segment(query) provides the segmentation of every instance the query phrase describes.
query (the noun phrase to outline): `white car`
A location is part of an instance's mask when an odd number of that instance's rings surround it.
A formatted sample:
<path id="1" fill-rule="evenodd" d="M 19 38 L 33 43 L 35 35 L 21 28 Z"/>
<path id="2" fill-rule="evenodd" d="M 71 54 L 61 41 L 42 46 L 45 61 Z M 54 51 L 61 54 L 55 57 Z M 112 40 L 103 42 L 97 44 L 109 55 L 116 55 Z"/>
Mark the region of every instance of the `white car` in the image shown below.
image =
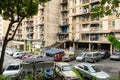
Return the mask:
<path id="1" fill-rule="evenodd" d="M 64 79 L 62 80 L 79 80 L 79 79 L 76 74 L 72 71 L 72 68 L 70 64 L 63 62 L 58 62 L 60 63 L 56 63 L 55 66 L 55 70 L 58 75 L 62 78 Z"/>
<path id="2" fill-rule="evenodd" d="M 88 52 L 84 52 L 80 53 L 76 58 L 76 61 L 85 61 L 85 57 L 87 53 Z"/>
<path id="3" fill-rule="evenodd" d="M 23 72 L 23 68 L 21 64 L 22 63 L 12 63 L 14 64 L 10 64 L 7 69 L 4 70 L 3 75 L 4 76 L 8 76 L 13 79 L 17 79 L 22 73 Z"/>
<path id="4" fill-rule="evenodd" d="M 20 54 L 23 54 L 23 52 L 14 52 L 13 57 L 14 58 L 19 58 Z"/>
<path id="5" fill-rule="evenodd" d="M 120 62 L 120 53 L 118 52 L 114 53 L 110 56 L 111 61 L 112 60 L 119 60 Z"/>
<path id="6" fill-rule="evenodd" d="M 95 79 L 102 80 L 110 80 L 110 75 L 105 72 L 100 70 L 99 68 L 92 64 L 86 63 L 81 63 L 74 66 L 77 70 L 78 70 L 82 77 L 87 78 L 91 80 L 97 80 Z"/>
<path id="7" fill-rule="evenodd" d="M 5 53 L 6 53 L 12 56 L 14 53 L 15 52 L 17 51 L 10 49 L 6 49 Z"/>

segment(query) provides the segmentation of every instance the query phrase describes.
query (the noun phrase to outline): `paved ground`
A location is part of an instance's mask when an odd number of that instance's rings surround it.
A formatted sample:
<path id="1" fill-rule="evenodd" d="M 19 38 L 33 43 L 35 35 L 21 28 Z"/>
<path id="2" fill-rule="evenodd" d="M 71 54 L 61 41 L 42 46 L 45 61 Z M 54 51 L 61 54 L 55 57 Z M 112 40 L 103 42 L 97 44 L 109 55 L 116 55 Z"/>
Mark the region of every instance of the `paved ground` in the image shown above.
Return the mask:
<path id="1" fill-rule="evenodd" d="M 105 59 L 101 61 L 96 63 L 91 63 L 94 64 L 97 66 L 102 70 L 108 73 L 111 77 L 112 78 L 118 78 L 120 70 L 120 61 L 116 61 L 108 59 Z M 68 63 L 72 64 L 70 65 L 74 65 L 80 63 L 82 62 L 76 62 L 75 60 Z"/>
<path id="2" fill-rule="evenodd" d="M 101 61 L 96 63 L 91 63 L 94 64 L 100 68 L 102 70 L 108 73 L 108 75 L 109 73 L 112 78 L 117 78 L 118 76 L 119 71 L 120 73 L 120 61 L 116 61 L 108 59 L 105 59 Z M 10 56 L 6 54 L 5 56 L 4 67 L 7 67 L 10 63 L 17 62 L 23 62 L 19 59 L 14 59 Z M 82 63 L 80 62 L 76 62 L 76 60 L 72 61 L 67 63 L 69 63 L 74 66 L 75 64 Z"/>

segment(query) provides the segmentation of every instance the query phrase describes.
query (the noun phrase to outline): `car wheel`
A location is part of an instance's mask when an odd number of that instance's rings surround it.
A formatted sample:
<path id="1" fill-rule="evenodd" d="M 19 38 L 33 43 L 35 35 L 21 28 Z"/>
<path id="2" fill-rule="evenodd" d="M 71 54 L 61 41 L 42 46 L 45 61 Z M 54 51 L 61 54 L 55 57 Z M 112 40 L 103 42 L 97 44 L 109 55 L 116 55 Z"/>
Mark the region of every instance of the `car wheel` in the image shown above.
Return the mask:
<path id="1" fill-rule="evenodd" d="M 97 61 L 93 59 L 93 63 L 95 63 Z"/>
<path id="2" fill-rule="evenodd" d="M 62 76 L 62 80 L 65 80 L 64 76 Z"/>

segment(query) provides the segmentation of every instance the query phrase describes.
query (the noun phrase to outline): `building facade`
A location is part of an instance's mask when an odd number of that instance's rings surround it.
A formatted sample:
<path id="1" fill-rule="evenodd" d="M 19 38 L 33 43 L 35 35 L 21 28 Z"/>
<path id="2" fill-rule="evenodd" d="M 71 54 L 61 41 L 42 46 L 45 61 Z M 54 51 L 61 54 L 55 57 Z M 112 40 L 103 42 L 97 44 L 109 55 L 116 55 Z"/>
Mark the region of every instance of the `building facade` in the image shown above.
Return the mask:
<path id="1" fill-rule="evenodd" d="M 39 9 L 38 14 L 29 19 L 25 19 L 20 26 L 16 34 L 14 43 L 15 43 L 16 46 L 15 47 L 22 49 L 26 51 L 30 51 L 34 52 L 40 50 L 40 48 L 45 47 L 51 46 L 51 45 L 56 43 L 56 34 L 58 33 L 59 29 L 59 23 L 58 25 L 60 16 L 59 8 L 61 7 L 59 5 L 60 1 L 58 0 L 51 0 L 51 1 L 46 3 L 45 6 L 46 7 L 40 6 L 39 5 Z"/>
<path id="2" fill-rule="evenodd" d="M 52 45 L 56 43 L 62 43 L 61 48 L 71 48 L 85 50 L 89 51 L 100 50 L 107 50 L 111 52 L 112 54 L 114 48 L 106 38 L 106 34 L 107 35 L 112 33 L 119 41 L 120 37 L 120 26 L 119 28 L 120 23 L 120 19 L 113 15 L 109 16 L 106 16 L 102 18 L 98 17 L 94 18 L 91 16 L 95 14 L 90 10 L 93 8 L 99 5 L 100 4 L 100 0 L 51 0 L 50 2 L 46 3 L 46 5 L 45 7 L 41 6 L 39 6 L 39 10 L 38 14 L 29 19 L 25 19 L 21 24 L 17 32 L 13 42 L 15 46 L 16 47 L 26 51 L 32 51 L 34 52 L 38 50 L 42 47 L 47 47 Z M 0 27 L 1 25 L 1 17 L 0 19 Z"/>
<path id="3" fill-rule="evenodd" d="M 119 24 L 120 19 L 113 15 L 111 16 L 106 16 L 102 18 L 98 17 L 94 18 L 91 16 L 95 14 L 90 10 L 93 8 L 99 5 L 100 1 L 101 0 L 61 0 L 61 6 L 62 12 L 61 10 L 62 18 L 61 31 L 64 32 L 64 31 L 66 32 L 68 36 L 66 38 L 66 34 L 64 34 L 64 38 L 67 39 L 65 38 L 69 39 L 66 41 L 65 47 L 66 46 L 65 48 L 74 47 L 72 48 L 78 49 L 90 51 L 99 50 L 107 50 L 111 52 L 112 54 L 113 50 L 113 47 L 106 38 L 106 35 L 113 33 L 114 33 L 114 36 L 119 39 L 120 33 L 120 26 L 119 28 L 120 22 Z M 58 35 L 60 42 L 60 35 Z"/>

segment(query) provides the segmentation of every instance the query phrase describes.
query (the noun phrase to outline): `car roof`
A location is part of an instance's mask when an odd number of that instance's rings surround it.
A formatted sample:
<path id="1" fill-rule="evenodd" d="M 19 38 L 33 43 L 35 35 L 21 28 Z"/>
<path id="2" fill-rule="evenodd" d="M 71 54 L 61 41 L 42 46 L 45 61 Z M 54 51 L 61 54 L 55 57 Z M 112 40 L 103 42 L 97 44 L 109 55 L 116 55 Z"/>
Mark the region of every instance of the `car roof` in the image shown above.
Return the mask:
<path id="1" fill-rule="evenodd" d="M 98 53 L 98 51 L 94 51 L 92 52 L 88 52 L 88 54 L 91 54 Z"/>
<path id="2" fill-rule="evenodd" d="M 86 63 L 80 63 L 77 65 L 83 65 L 81 66 L 85 65 L 83 66 L 90 66 L 88 67 L 93 66 L 94 66 L 94 64 Z"/>
<path id="3" fill-rule="evenodd" d="M 12 65 L 20 65 L 22 63 L 11 63 L 13 64 L 9 64 Z"/>
<path id="4" fill-rule="evenodd" d="M 63 62 L 57 62 L 59 63 L 55 63 L 62 66 L 71 65 L 69 63 Z"/>

